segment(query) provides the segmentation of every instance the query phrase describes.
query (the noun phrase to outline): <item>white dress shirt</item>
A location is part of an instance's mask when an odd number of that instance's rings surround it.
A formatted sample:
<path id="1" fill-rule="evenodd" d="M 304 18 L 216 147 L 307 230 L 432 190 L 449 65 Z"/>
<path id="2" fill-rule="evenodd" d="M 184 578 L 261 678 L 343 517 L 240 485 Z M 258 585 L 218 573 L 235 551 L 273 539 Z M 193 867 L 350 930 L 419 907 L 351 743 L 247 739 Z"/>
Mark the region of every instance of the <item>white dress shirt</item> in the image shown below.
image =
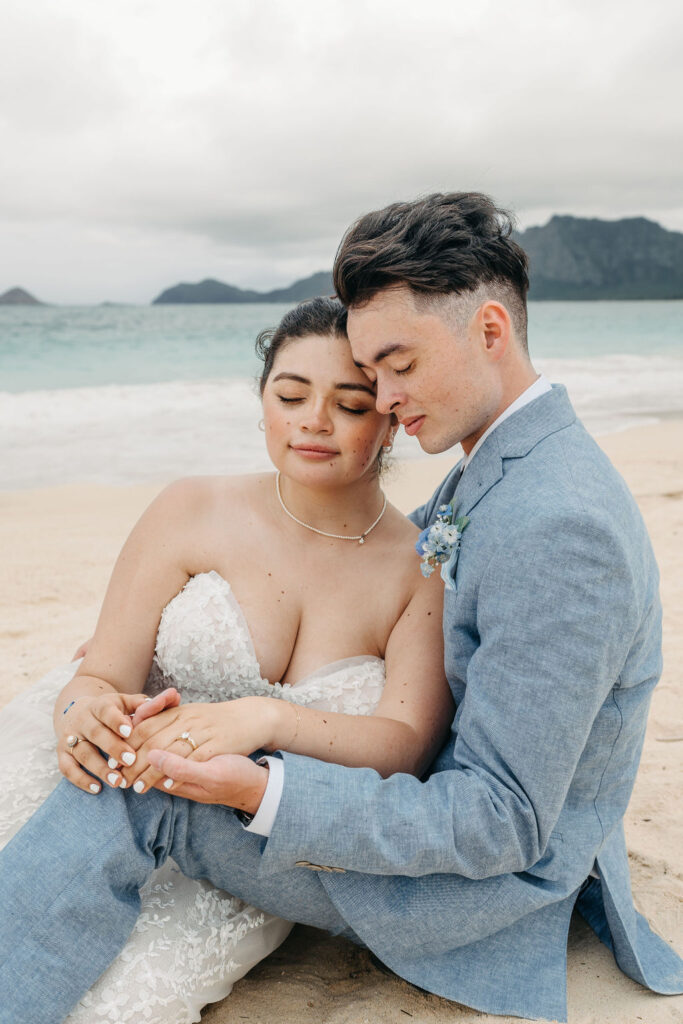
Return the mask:
<path id="1" fill-rule="evenodd" d="M 259 808 L 251 823 L 245 826 L 246 830 L 266 837 L 270 835 L 280 803 L 284 782 L 284 763 L 279 757 L 266 756 L 259 763 L 268 763 L 269 769 L 269 779 Z M 546 377 L 541 374 L 520 396 L 507 407 L 504 411 L 488 428 L 465 457 L 463 467 L 464 471 L 486 439 L 503 421 L 526 405 L 550 390 L 552 386 Z"/>

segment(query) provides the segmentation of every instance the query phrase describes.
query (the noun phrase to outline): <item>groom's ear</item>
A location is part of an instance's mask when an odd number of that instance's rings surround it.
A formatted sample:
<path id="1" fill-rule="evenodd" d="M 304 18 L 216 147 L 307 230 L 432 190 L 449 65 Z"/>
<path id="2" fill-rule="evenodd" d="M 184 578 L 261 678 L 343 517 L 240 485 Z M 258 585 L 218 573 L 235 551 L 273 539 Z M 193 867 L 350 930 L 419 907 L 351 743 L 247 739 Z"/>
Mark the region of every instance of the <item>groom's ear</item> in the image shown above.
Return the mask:
<path id="1" fill-rule="evenodd" d="M 485 347 L 488 358 L 495 362 L 499 361 L 506 353 L 512 336 L 512 326 L 510 316 L 505 306 L 498 302 L 490 300 L 483 303 L 475 315 L 476 328 Z"/>

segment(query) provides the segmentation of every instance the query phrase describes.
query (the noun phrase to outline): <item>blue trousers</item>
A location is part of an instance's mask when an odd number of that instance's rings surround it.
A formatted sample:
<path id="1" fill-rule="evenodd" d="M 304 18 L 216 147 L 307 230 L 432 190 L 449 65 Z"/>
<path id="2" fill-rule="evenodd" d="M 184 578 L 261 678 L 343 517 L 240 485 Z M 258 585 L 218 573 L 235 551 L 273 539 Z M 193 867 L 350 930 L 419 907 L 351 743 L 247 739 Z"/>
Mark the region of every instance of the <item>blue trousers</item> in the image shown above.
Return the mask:
<path id="1" fill-rule="evenodd" d="M 187 876 L 205 880 L 271 913 L 359 941 L 337 912 L 315 872 L 300 867 L 259 879 L 259 863 L 265 839 L 245 831 L 228 807 L 199 804 L 153 790 L 143 794 L 104 787 L 98 796 L 87 795 L 63 779 L 49 798 L 0 854 L 0 1024 L 59 1024 L 121 950 L 134 926 L 140 909 L 139 891 L 154 869 L 170 855 Z"/>

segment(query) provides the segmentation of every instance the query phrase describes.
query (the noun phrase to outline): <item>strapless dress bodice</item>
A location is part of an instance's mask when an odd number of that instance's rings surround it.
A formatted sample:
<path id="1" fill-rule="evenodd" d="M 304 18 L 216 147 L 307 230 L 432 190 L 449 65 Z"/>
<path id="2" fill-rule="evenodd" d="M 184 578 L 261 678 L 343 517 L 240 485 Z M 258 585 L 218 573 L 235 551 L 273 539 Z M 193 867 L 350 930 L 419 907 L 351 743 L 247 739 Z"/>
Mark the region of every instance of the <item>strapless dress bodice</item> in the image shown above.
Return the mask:
<path id="1" fill-rule="evenodd" d="M 384 661 L 380 658 L 365 654 L 347 658 L 326 665 L 293 684 L 267 681 L 263 677 L 245 617 L 228 581 L 215 571 L 194 575 L 164 609 L 158 629 L 154 662 L 144 691 L 151 695 L 172 684 L 178 689 L 184 702 L 208 702 L 223 701 L 251 695 L 270 696 L 313 707 L 350 714 L 371 714 L 379 701 L 385 681 Z"/>

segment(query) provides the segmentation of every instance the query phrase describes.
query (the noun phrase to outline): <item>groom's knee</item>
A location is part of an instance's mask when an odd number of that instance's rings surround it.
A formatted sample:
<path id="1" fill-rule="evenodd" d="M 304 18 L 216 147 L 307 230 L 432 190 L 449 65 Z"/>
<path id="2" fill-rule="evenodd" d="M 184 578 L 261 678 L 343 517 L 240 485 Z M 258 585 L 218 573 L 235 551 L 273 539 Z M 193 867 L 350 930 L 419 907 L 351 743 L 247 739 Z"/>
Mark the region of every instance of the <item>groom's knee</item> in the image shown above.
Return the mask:
<path id="1" fill-rule="evenodd" d="M 171 840 L 173 824 L 173 810 L 170 796 L 152 790 L 142 796 L 130 791 L 105 787 L 95 796 L 87 794 L 64 779 L 35 815 L 36 825 L 42 841 L 54 850 L 70 846 L 80 850 L 82 855 L 96 856 L 99 850 L 109 859 L 113 856 L 139 856 L 152 862 L 151 868 L 165 860 Z"/>

